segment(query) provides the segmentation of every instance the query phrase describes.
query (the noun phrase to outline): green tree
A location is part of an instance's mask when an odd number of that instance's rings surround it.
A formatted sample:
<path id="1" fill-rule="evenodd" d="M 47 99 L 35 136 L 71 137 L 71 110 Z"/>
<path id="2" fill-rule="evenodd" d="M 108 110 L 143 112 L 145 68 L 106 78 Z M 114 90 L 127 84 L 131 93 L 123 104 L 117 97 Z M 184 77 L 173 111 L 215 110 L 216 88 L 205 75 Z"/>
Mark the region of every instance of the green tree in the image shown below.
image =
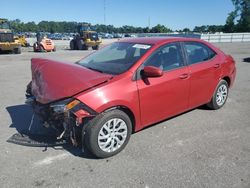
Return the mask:
<path id="1" fill-rule="evenodd" d="M 163 25 L 157 24 L 159 25 L 157 25 L 153 27 L 152 28 L 150 32 L 155 33 L 166 33 L 171 32 L 171 30 Z"/>
<path id="2" fill-rule="evenodd" d="M 195 26 L 194 30 L 192 31 L 195 32 L 200 33 L 204 33 L 208 32 L 208 27 L 204 25 L 200 26 Z"/>
<path id="3" fill-rule="evenodd" d="M 232 31 L 243 32 L 250 32 L 250 0 L 232 0 L 232 4 L 233 3 L 235 7 L 235 11 L 231 12 L 228 17 L 227 20 L 227 22 L 225 26 L 226 28 L 224 29 L 229 29 L 227 28 L 231 26 L 233 27 Z M 234 28 L 234 26 L 233 24 L 235 20 L 235 18 L 239 18 Z"/>
<path id="4" fill-rule="evenodd" d="M 22 32 L 24 29 L 24 23 L 20 22 L 22 21 L 18 19 L 14 20 L 9 21 L 10 28 L 14 31 L 17 32 Z"/>
<path id="5" fill-rule="evenodd" d="M 226 23 L 224 26 L 223 30 L 224 32 L 229 33 L 235 32 L 236 27 L 235 22 L 235 18 L 236 20 L 237 12 L 235 11 L 231 11 L 233 12 L 230 12 L 227 18 Z"/>
<path id="6" fill-rule="evenodd" d="M 207 29 L 209 33 L 211 33 L 222 32 L 224 27 L 223 25 L 211 25 L 207 26 Z"/>
<path id="7" fill-rule="evenodd" d="M 143 27 L 143 33 L 149 33 L 150 32 L 150 28 L 149 27 L 145 27 L 144 29 Z"/>
<path id="8" fill-rule="evenodd" d="M 34 22 L 23 23 L 22 21 L 18 19 L 10 21 L 10 25 L 14 32 L 35 32 L 40 31 L 44 32 L 57 33 L 76 33 L 77 31 L 77 25 L 80 23 L 74 22 L 70 22 L 62 21 L 64 22 L 48 21 L 42 21 L 37 24 Z M 126 25 L 125 25 L 121 27 L 114 27 L 113 25 L 109 25 L 97 24 L 93 26 L 97 32 L 112 33 L 147 33 L 151 32 L 158 33 L 164 33 L 171 32 L 171 30 L 163 25 L 159 24 L 154 27 L 150 29 L 147 27 L 137 27 Z"/>
<path id="9" fill-rule="evenodd" d="M 191 32 L 189 28 L 185 28 L 181 31 L 187 33 Z"/>
<path id="10" fill-rule="evenodd" d="M 35 32 L 37 31 L 37 24 L 36 26 L 35 22 L 29 22 L 25 24 L 24 25 L 23 31 L 28 32 L 30 31 Z"/>
<path id="11" fill-rule="evenodd" d="M 50 30 L 49 23 L 48 21 L 42 21 L 38 23 L 38 30 L 44 32 L 48 32 Z"/>

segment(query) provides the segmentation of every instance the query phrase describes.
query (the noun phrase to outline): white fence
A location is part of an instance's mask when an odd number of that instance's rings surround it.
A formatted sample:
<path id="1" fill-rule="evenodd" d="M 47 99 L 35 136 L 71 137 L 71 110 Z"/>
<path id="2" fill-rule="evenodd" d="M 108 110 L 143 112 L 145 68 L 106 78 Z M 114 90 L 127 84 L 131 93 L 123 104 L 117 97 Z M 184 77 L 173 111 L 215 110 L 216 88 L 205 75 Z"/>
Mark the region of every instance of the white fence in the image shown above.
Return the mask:
<path id="1" fill-rule="evenodd" d="M 250 42 L 250 33 L 222 33 L 220 34 L 203 34 L 201 35 L 201 39 L 206 41 L 214 43 L 227 42 Z"/>
<path id="2" fill-rule="evenodd" d="M 136 34 L 137 33 L 133 34 L 138 37 L 143 37 L 162 36 L 168 36 L 181 37 L 196 38 L 200 38 L 203 40 L 214 43 L 227 42 L 250 42 L 250 33 L 228 33 L 210 34 L 206 34 L 192 33 L 194 34 L 188 33 L 178 33 L 180 34 L 174 33 L 144 33 Z"/>

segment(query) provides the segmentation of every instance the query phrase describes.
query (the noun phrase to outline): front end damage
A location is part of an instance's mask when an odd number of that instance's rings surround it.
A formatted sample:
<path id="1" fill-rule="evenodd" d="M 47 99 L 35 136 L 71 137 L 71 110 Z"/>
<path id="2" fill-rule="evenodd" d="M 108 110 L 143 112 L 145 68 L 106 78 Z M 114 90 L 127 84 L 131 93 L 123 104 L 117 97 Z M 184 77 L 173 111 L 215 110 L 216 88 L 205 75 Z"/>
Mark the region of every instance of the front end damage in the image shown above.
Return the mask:
<path id="1" fill-rule="evenodd" d="M 83 139 L 87 122 L 96 116 L 97 114 L 96 112 L 78 100 L 73 98 L 67 98 L 45 104 L 43 104 L 37 101 L 35 96 L 32 94 L 31 83 L 27 85 L 26 96 L 26 101 L 25 103 L 32 106 L 34 112 L 39 118 L 43 126 L 47 128 L 52 128 L 56 130 L 56 136 L 58 140 L 64 139 L 65 140 L 72 143 L 73 146 L 83 146 Z"/>
<path id="2" fill-rule="evenodd" d="M 26 92 L 26 103 L 31 105 L 34 111 L 34 113 L 38 115 L 44 127 L 51 127 L 55 129 L 58 140 L 64 139 L 70 141 L 75 146 L 79 146 L 83 139 L 85 127 L 88 121 L 98 114 L 92 109 L 73 97 L 74 96 L 105 83 L 113 77 L 112 75 L 101 73 L 76 64 L 66 63 L 53 60 L 38 58 L 32 58 L 31 63 L 32 81 L 28 84 Z"/>

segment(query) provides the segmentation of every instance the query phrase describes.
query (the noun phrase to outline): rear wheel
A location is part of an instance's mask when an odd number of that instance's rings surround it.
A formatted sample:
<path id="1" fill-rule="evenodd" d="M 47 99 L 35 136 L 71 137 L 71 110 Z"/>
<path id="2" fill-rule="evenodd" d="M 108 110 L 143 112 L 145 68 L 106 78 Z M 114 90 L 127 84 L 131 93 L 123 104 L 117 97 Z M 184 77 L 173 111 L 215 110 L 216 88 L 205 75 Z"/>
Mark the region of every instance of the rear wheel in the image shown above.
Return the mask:
<path id="1" fill-rule="evenodd" d="M 41 52 L 47 52 L 43 46 L 41 44 L 39 47 Z"/>
<path id="2" fill-rule="evenodd" d="M 55 48 L 51 51 L 56 52 L 56 47 L 53 47 Z"/>
<path id="3" fill-rule="evenodd" d="M 118 153 L 124 149 L 130 138 L 132 130 L 132 126 L 131 121 L 127 114 L 119 110 L 113 110 L 108 112 L 100 114 L 88 123 L 85 138 L 85 142 L 87 147 L 94 156 L 101 158 L 105 158 L 110 157 Z"/>
<path id="4" fill-rule="evenodd" d="M 78 50 L 84 50 L 84 46 L 85 46 L 84 42 L 81 38 L 81 40 L 77 40 L 77 46 Z"/>
<path id="5" fill-rule="evenodd" d="M 225 104 L 228 97 L 228 84 L 225 80 L 221 80 L 218 85 L 215 91 L 211 100 L 207 105 L 209 108 L 215 110 L 220 108 Z"/>
<path id="6" fill-rule="evenodd" d="M 21 47 L 17 47 L 19 48 L 15 48 L 13 51 L 14 54 L 21 54 Z"/>

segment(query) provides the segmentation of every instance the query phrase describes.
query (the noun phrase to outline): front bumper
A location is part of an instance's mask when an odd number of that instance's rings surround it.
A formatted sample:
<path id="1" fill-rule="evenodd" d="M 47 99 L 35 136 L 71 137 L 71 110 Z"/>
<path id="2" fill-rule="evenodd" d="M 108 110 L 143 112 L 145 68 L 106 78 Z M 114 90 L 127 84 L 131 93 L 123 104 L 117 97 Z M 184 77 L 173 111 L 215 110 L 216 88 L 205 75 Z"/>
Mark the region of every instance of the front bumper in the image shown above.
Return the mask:
<path id="1" fill-rule="evenodd" d="M 57 139 L 65 139 L 71 141 L 71 143 L 75 146 L 77 146 L 81 144 L 83 133 L 84 133 L 87 121 L 91 119 L 97 115 L 97 113 L 93 110 L 84 104 L 80 103 L 74 107 L 69 110 L 62 112 L 55 111 L 53 107 L 55 103 L 43 104 L 40 103 L 36 101 L 35 97 L 29 94 L 25 94 L 27 98 L 25 103 L 31 106 L 35 114 L 39 117 L 40 121 L 44 127 L 48 128 L 50 127 L 56 130 L 56 135 Z M 65 101 L 71 101 L 74 99 L 68 99 Z"/>

